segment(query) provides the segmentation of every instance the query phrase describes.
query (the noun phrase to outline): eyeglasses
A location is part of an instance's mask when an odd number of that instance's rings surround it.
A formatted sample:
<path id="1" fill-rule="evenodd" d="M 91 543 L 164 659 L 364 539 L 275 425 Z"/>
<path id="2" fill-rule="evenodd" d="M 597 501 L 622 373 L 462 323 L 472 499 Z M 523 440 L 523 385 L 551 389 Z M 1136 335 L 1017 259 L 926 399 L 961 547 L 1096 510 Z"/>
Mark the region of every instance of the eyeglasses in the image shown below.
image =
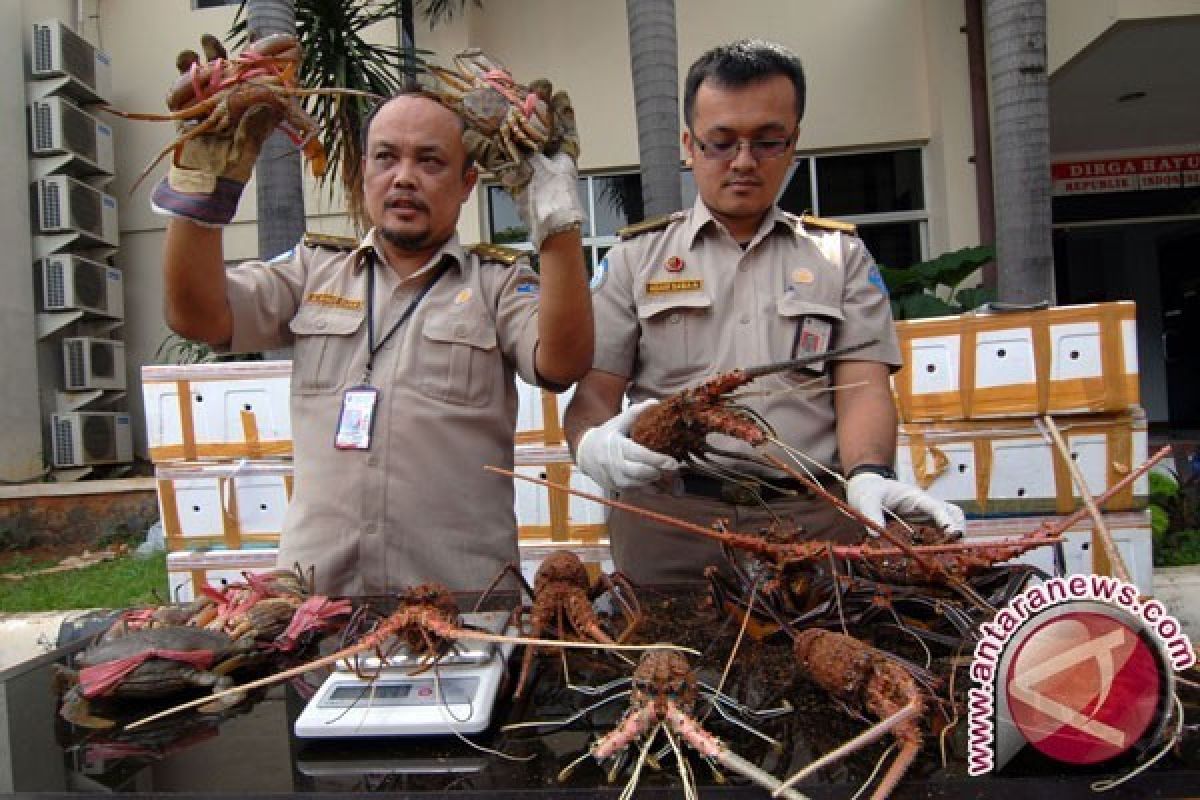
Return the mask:
<path id="1" fill-rule="evenodd" d="M 707 159 L 723 162 L 734 161 L 741 149 L 743 144 L 747 146 L 752 157 L 756 160 L 766 160 L 780 158 L 790 151 L 795 133 L 784 138 L 746 139 L 741 138 L 726 142 L 706 142 L 693 135 L 694 142 Z"/>

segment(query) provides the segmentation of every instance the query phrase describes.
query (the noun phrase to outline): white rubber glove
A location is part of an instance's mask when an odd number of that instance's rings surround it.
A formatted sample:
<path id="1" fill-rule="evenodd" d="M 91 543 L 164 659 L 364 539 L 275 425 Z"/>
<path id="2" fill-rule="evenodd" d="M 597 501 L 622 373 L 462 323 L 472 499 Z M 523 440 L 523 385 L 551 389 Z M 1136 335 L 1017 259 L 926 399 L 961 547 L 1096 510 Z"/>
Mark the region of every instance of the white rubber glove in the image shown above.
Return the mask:
<path id="1" fill-rule="evenodd" d="M 580 470 L 599 485 L 610 491 L 644 486 L 658 480 L 664 472 L 679 469 L 680 465 L 673 457 L 656 452 L 636 443 L 629 438 L 628 433 L 639 414 L 659 401 L 650 399 L 631 406 L 601 425 L 588 429 L 581 437 L 577 447 L 576 462 Z"/>
<path id="2" fill-rule="evenodd" d="M 947 532 L 962 533 L 965 529 L 965 515 L 958 506 L 939 500 L 919 489 L 874 473 L 863 472 L 849 479 L 846 485 L 847 500 L 849 505 L 881 526 L 885 526 L 884 509 L 889 510 L 901 518 L 914 513 L 924 514 L 933 519 L 936 526 Z M 868 527 L 868 533 L 873 536 L 880 535 Z"/>
<path id="3" fill-rule="evenodd" d="M 538 250 L 546 237 L 581 225 L 584 217 L 577 189 L 578 176 L 575 163 L 571 156 L 561 151 L 551 158 L 539 153 L 530 154 L 526 159 L 532 169 L 532 176 L 527 184 L 511 192 L 519 216 L 529 229 L 531 240 Z"/>

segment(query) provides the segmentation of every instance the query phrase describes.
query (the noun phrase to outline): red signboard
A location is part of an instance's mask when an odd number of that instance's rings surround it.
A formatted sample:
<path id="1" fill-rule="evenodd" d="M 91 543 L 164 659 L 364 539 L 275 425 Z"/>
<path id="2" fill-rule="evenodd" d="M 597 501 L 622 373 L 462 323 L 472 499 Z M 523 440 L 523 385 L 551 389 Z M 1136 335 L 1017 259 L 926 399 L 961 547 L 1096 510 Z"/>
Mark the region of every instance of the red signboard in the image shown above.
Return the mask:
<path id="1" fill-rule="evenodd" d="M 1059 162 L 1052 165 L 1053 194 L 1064 195 L 1195 187 L 1200 187 L 1200 152 L 1117 157 L 1082 161 Z"/>

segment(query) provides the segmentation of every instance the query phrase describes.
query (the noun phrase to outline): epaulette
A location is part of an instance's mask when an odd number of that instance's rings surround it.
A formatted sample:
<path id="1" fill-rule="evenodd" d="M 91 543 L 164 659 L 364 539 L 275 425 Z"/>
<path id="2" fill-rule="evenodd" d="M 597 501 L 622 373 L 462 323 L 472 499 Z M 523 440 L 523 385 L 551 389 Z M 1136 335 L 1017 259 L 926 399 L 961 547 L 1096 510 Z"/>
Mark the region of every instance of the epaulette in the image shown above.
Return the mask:
<path id="1" fill-rule="evenodd" d="M 672 222 L 683 217 L 685 212 L 677 211 L 668 214 L 652 218 L 620 228 L 617 233 L 621 240 L 626 240 L 646 233 L 664 229 Z"/>
<path id="2" fill-rule="evenodd" d="M 484 260 L 498 261 L 507 265 L 512 265 L 523 256 L 527 255 L 524 251 L 491 243 L 480 242 L 465 249 Z"/>
<path id="3" fill-rule="evenodd" d="M 306 232 L 302 238 L 302 245 L 309 247 L 320 247 L 341 250 L 354 250 L 360 242 L 354 238 L 314 232 Z"/>
<path id="4" fill-rule="evenodd" d="M 813 216 L 809 214 L 804 214 L 800 216 L 800 220 L 804 225 L 848 234 L 852 235 L 856 235 L 856 224 L 830 219 Z"/>

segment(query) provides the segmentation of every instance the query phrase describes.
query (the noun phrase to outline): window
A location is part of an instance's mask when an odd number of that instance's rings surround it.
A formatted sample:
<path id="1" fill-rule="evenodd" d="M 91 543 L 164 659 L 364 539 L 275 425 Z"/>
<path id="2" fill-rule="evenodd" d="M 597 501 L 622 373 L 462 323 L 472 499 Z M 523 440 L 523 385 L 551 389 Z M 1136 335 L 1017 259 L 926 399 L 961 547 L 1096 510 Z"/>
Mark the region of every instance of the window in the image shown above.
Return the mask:
<path id="1" fill-rule="evenodd" d="M 797 157 L 785 181 L 778 202 L 785 211 L 833 217 L 857 224 L 859 234 L 878 263 L 891 267 L 904 267 L 925 260 L 928 236 L 928 213 L 925 206 L 922 152 L 918 147 L 887 151 Z M 616 230 L 644 218 L 639 175 L 637 171 L 581 176 L 578 186 L 585 213 L 583 235 L 589 268 L 593 267 L 617 240 Z M 528 231 L 521 225 L 509 196 L 497 185 L 488 187 L 488 218 L 491 241 L 529 250 Z M 692 170 L 683 168 L 680 178 L 684 208 L 692 206 L 697 195 Z"/>
<path id="2" fill-rule="evenodd" d="M 617 230 L 629 224 L 642 220 L 644 216 L 639 172 L 622 172 L 580 176 L 577 187 L 584 214 L 582 233 L 586 262 L 590 271 L 604 256 L 608 249 L 618 241 Z M 524 250 L 532 250 L 527 230 L 519 218 L 511 198 L 499 185 L 488 185 L 487 190 L 487 210 L 490 241 Z"/>
<path id="3" fill-rule="evenodd" d="M 927 246 L 928 213 L 925 208 L 922 151 L 916 148 L 900 150 L 800 158 L 788 179 L 779 200 L 780 207 L 793 213 L 810 213 L 855 223 L 859 234 L 878 263 L 891 267 L 905 267 L 924 260 Z"/>

